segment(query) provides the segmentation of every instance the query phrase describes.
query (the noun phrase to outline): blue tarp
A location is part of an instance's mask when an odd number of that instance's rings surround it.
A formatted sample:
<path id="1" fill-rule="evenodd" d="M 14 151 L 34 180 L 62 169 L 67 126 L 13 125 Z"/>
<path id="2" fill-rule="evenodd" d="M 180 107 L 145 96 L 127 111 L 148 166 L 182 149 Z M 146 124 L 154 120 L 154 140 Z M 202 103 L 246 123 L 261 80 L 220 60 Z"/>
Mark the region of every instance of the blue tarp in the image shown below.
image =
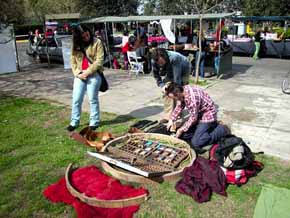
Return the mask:
<path id="1" fill-rule="evenodd" d="M 244 21 L 249 21 L 247 20 L 256 21 L 281 21 L 290 20 L 290 16 L 233 16 L 232 18 L 233 20 Z"/>

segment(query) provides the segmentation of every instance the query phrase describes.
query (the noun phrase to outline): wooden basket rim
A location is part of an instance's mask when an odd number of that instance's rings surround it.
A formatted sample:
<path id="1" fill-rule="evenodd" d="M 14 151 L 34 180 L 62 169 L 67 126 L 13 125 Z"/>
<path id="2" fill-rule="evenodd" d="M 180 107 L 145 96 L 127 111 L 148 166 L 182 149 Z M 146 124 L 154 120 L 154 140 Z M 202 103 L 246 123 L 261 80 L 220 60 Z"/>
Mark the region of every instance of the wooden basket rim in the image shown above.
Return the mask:
<path id="1" fill-rule="evenodd" d="M 165 140 L 169 140 L 175 142 L 173 143 L 178 143 L 184 145 L 186 149 L 187 149 L 189 153 L 189 157 L 191 158 L 190 163 L 183 167 L 183 168 L 176 171 L 175 172 L 167 173 L 161 176 L 152 178 L 147 178 L 140 175 L 134 174 L 126 171 L 122 171 L 115 167 L 104 161 L 101 161 L 102 169 L 103 167 L 104 171 L 110 174 L 115 178 L 129 182 L 142 183 L 159 183 L 164 181 L 168 181 L 175 180 L 182 175 L 183 169 L 186 167 L 191 166 L 196 158 L 196 154 L 194 150 L 190 148 L 190 147 L 186 142 L 174 137 L 166 135 L 153 133 L 135 133 L 131 134 L 127 134 L 123 136 L 114 139 L 108 143 L 102 148 L 102 152 L 106 151 L 107 147 L 114 145 L 120 141 L 121 141 L 132 136 L 142 136 L 158 138 Z"/>
<path id="2" fill-rule="evenodd" d="M 145 194 L 138 196 L 130 198 L 115 200 L 108 200 L 98 199 L 94 197 L 89 197 L 84 194 L 79 192 L 74 188 L 70 182 L 70 177 L 72 170 L 72 163 L 70 163 L 67 168 L 66 171 L 65 176 L 66 186 L 71 195 L 77 198 L 83 202 L 91 206 L 105 208 L 122 208 L 126 207 L 139 205 L 143 203 L 148 200 L 149 196 L 148 194 Z"/>

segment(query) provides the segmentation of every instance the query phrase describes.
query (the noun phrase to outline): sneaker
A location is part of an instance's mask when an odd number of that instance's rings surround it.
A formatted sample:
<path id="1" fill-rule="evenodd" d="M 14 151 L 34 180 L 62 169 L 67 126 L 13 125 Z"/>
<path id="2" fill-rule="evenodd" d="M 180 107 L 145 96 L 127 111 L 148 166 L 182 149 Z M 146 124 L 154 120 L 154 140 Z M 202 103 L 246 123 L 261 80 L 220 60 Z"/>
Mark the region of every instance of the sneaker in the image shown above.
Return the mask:
<path id="1" fill-rule="evenodd" d="M 204 149 L 199 147 L 193 147 L 193 148 L 197 154 L 202 154 L 206 152 L 207 150 Z"/>
<path id="2" fill-rule="evenodd" d="M 75 126 L 69 125 L 66 129 L 70 132 L 74 131 L 77 127 L 78 126 Z"/>
<path id="3" fill-rule="evenodd" d="M 99 127 L 97 126 L 89 126 L 90 129 L 94 131 Z"/>

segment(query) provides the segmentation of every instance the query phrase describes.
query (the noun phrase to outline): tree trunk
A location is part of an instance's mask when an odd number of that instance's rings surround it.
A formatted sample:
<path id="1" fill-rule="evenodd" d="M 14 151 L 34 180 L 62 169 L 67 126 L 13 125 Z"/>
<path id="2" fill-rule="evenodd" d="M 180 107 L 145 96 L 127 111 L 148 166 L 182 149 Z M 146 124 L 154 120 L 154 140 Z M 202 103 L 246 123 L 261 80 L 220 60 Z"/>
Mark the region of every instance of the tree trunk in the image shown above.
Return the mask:
<path id="1" fill-rule="evenodd" d="M 201 57 L 201 50 L 202 52 L 201 44 L 202 28 L 202 22 L 203 14 L 199 14 L 199 32 L 198 36 L 199 38 L 198 43 L 199 47 L 198 45 L 199 49 L 198 50 L 199 52 L 198 57 L 196 61 L 197 61 L 196 66 L 195 79 L 195 83 L 197 84 L 199 80 L 200 63 Z"/>

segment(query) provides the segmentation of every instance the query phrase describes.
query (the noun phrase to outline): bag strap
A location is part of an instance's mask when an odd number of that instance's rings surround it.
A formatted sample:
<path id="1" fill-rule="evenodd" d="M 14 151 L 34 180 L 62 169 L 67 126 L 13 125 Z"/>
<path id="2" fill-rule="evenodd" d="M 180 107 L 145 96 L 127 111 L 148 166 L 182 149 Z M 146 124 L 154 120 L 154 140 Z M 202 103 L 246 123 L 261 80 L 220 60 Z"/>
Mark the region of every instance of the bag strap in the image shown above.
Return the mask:
<path id="1" fill-rule="evenodd" d="M 93 62 L 87 55 L 85 50 L 83 49 L 82 48 L 82 52 L 85 58 L 87 58 L 87 59 L 91 65 Z"/>

